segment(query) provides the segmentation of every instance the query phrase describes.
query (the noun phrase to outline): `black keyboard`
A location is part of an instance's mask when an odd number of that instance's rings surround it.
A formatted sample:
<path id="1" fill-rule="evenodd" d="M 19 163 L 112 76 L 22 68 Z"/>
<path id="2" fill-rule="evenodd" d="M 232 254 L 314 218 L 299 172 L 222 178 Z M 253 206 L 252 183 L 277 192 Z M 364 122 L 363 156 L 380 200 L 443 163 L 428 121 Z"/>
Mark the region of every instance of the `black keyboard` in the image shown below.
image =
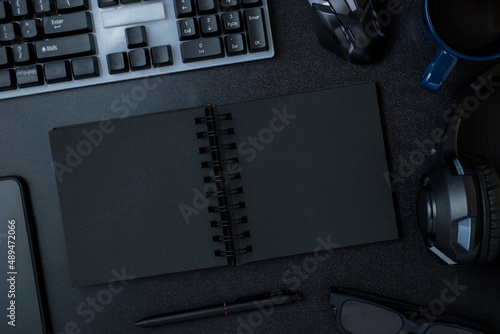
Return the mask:
<path id="1" fill-rule="evenodd" d="M 42 0 L 11 0 L 0 2 L 0 99 L 8 98 L 164 74 L 274 57 L 274 51 L 267 0 Z"/>

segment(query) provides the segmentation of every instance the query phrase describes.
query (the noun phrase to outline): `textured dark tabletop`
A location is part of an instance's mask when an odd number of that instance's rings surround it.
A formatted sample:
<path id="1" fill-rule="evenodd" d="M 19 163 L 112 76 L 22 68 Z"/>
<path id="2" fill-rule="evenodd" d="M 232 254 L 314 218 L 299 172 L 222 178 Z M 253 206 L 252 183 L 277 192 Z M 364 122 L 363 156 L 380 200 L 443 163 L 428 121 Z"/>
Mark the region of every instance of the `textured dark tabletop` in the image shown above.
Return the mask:
<path id="1" fill-rule="evenodd" d="M 435 52 L 422 33 L 419 12 L 420 0 L 408 0 L 403 3 L 403 12 L 393 17 L 391 46 L 380 63 L 367 66 L 354 66 L 339 59 L 319 45 L 310 19 L 299 0 L 270 0 L 277 57 L 268 60 L 162 76 L 159 88 L 149 91 L 144 101 L 130 106 L 129 111 L 134 115 L 199 106 L 205 104 L 223 104 L 369 81 L 375 82 L 378 87 L 390 168 L 396 173 L 404 174 L 404 180 L 397 185 L 394 193 L 400 237 L 399 241 L 336 250 L 312 272 L 290 273 L 293 268 L 300 267 L 307 255 L 260 262 L 239 267 L 227 267 L 133 280 L 110 294 L 106 285 L 72 289 L 54 174 L 52 170 L 48 131 L 55 127 L 94 121 L 116 117 L 111 108 L 112 103 L 142 84 L 140 80 L 0 101 L 0 175 L 18 175 L 28 182 L 33 203 L 51 324 L 54 333 L 123 333 L 337 333 L 327 299 L 330 285 L 342 286 L 408 302 L 427 308 L 436 308 L 448 281 L 465 287 L 453 303 L 443 304 L 446 312 L 471 318 L 500 328 L 500 261 L 488 265 L 453 268 L 443 266 L 425 249 L 418 227 L 415 210 L 419 177 L 426 167 L 427 160 L 404 170 L 405 163 L 412 157 L 425 154 L 418 145 L 430 138 L 433 129 L 444 127 L 443 113 L 454 104 L 461 91 L 476 76 L 495 63 L 460 62 L 440 93 L 432 95 L 418 87 L 419 79 Z M 306 300 L 262 313 L 244 313 L 227 317 L 197 321 L 149 330 L 134 328 L 135 321 L 156 314 L 220 303 L 234 298 L 292 286 L 284 277 L 294 276 Z M 468 126 L 467 143 L 471 152 L 484 153 L 498 165 L 500 159 L 496 127 L 500 116 L 485 112 L 490 118 L 475 119 L 475 127 Z M 97 299 L 106 301 L 106 305 L 88 306 Z"/>

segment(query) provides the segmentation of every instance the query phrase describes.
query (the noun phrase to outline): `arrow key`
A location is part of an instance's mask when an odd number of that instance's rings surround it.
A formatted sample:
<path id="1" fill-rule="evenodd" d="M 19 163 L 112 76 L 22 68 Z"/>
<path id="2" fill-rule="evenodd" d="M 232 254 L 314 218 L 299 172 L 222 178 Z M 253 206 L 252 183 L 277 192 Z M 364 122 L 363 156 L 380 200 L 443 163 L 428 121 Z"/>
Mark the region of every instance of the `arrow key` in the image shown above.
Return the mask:
<path id="1" fill-rule="evenodd" d="M 165 45 L 163 46 L 159 46 L 151 48 L 151 53 L 152 63 L 154 67 L 161 67 L 166 66 L 173 65 L 172 53 L 171 46 L 169 45 Z"/>
<path id="2" fill-rule="evenodd" d="M 209 15 L 200 18 L 201 35 L 204 37 L 215 36 L 221 34 L 221 31 L 218 16 L 214 15 Z"/>
<path id="3" fill-rule="evenodd" d="M 194 16 L 196 13 L 195 8 L 193 5 L 192 0 L 174 0 L 174 4 L 176 15 L 177 18 L 181 18 L 185 17 Z"/>
<path id="4" fill-rule="evenodd" d="M 73 73 L 74 78 L 77 80 L 89 78 L 96 77 L 100 76 L 99 61 L 97 57 L 93 56 L 94 57 L 79 58 L 71 61 L 71 65 Z"/>
<path id="5" fill-rule="evenodd" d="M 125 31 L 127 45 L 129 49 L 141 47 L 149 45 L 148 44 L 148 42 L 146 28 L 145 26 L 139 26 L 135 27 L 126 28 Z"/>
<path id="6" fill-rule="evenodd" d="M 71 71 L 69 61 L 64 61 L 60 62 L 55 62 L 49 63 L 44 65 L 44 69 L 45 79 L 47 83 L 51 84 L 60 82 L 69 81 L 72 79 L 71 75 Z"/>
<path id="7" fill-rule="evenodd" d="M 151 66 L 149 51 L 148 49 L 144 48 L 140 49 L 135 49 L 129 52 L 130 66 L 131 70 L 134 71 L 149 69 Z"/>

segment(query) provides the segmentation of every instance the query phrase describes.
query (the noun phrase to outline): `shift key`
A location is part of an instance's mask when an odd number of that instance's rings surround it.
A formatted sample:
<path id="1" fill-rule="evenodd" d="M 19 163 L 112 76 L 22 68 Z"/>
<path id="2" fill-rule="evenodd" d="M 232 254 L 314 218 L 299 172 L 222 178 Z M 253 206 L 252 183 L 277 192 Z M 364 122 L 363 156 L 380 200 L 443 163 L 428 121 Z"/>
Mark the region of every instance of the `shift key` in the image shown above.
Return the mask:
<path id="1" fill-rule="evenodd" d="M 64 59 L 76 57 L 96 54 L 96 48 L 95 37 L 92 35 L 76 35 L 74 36 L 62 37 L 44 41 L 36 42 L 35 45 L 37 59 L 41 62 Z"/>

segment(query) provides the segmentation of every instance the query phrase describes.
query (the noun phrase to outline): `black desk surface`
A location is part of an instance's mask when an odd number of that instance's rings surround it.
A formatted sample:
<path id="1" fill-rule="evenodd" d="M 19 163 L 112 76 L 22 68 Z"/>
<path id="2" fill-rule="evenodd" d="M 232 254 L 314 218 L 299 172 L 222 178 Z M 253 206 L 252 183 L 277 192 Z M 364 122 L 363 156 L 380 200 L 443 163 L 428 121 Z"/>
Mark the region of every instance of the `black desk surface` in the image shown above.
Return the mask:
<path id="1" fill-rule="evenodd" d="M 241 266 L 207 270 L 132 280 L 119 293 L 112 293 L 112 300 L 107 300 L 106 285 L 78 288 L 71 288 L 67 257 L 47 131 L 55 127 L 122 116 L 113 111 L 113 103 L 132 93 L 142 81 L 138 80 L 15 99 L 0 101 L 0 175 L 17 175 L 28 181 L 33 204 L 52 328 L 55 333 L 110 333 L 238 333 L 309 333 L 336 333 L 327 298 L 330 285 L 342 286 L 420 305 L 426 308 L 436 307 L 447 280 L 467 287 L 454 302 L 444 306 L 446 312 L 471 318 L 500 328 L 500 288 L 498 284 L 500 261 L 489 265 L 452 268 L 443 266 L 424 248 L 417 224 L 415 208 L 419 177 L 426 167 L 426 163 L 414 167 L 395 191 L 396 212 L 400 227 L 400 239 L 395 242 L 336 250 L 312 272 L 292 273 L 307 256 L 290 257 Z M 396 173 L 402 162 L 420 149 L 415 141 L 423 141 L 430 137 L 432 129 L 444 127 L 443 112 L 453 105 L 463 88 L 477 75 L 495 63 L 460 62 L 439 94 L 432 95 L 419 88 L 418 81 L 435 52 L 421 31 L 418 0 L 404 1 L 402 14 L 393 17 L 391 46 L 381 63 L 368 66 L 353 66 L 339 59 L 319 45 L 309 17 L 298 0 L 271 0 L 271 6 L 277 55 L 274 59 L 164 76 L 156 89 L 149 91 L 146 99 L 128 106 L 131 115 L 135 115 L 197 106 L 209 103 L 222 104 L 368 81 L 374 81 L 378 86 L 390 165 Z M 290 288 L 298 282 L 307 299 L 303 302 L 277 308 L 269 315 L 257 316 L 246 313 L 224 318 L 215 318 L 148 330 L 134 328 L 134 321 L 156 314 L 228 301 L 235 297 L 257 294 L 278 288 Z M 110 303 L 94 309 L 87 305 L 97 298 Z M 256 326 L 241 330 L 243 323 L 248 320 Z M 298 277 L 292 284 L 287 278 Z"/>

